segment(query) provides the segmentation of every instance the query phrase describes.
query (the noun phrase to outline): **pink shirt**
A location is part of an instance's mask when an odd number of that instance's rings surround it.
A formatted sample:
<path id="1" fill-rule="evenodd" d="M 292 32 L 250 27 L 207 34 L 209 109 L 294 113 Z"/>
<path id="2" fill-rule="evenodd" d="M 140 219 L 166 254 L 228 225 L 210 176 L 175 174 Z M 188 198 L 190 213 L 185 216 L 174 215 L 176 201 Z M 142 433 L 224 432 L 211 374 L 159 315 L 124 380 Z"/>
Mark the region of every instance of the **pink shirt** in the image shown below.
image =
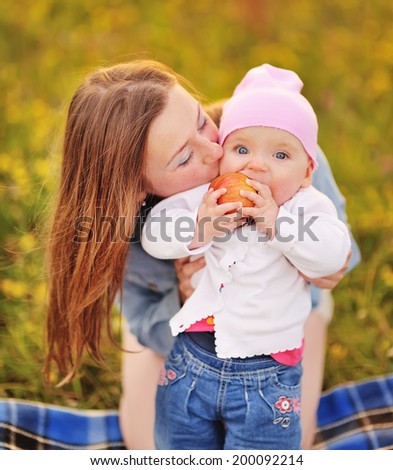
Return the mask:
<path id="1" fill-rule="evenodd" d="M 282 364 L 289 366 L 293 366 L 297 364 L 301 360 L 304 348 L 304 338 L 302 341 L 301 347 L 272 354 L 271 355 L 276 361 Z M 185 332 L 214 332 L 214 316 L 210 316 L 206 318 L 196 322 L 189 327 Z"/>

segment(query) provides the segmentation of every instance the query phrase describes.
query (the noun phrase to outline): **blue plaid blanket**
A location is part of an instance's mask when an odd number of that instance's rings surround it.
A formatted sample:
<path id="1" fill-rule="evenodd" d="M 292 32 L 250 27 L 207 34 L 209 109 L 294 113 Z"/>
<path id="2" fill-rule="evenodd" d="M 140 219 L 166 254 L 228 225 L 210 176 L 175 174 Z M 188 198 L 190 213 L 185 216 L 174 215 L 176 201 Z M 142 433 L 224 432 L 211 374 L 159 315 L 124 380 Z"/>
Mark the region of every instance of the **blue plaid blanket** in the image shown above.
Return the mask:
<path id="1" fill-rule="evenodd" d="M 41 403 L 10 399 L 0 399 L 0 449 L 107 449 L 116 450 L 125 448 L 120 431 L 117 411 L 112 410 L 108 411 L 78 410 Z M 315 445 L 315 449 L 393 449 L 393 374 L 364 381 L 346 384 L 327 391 L 322 395 L 318 412 L 318 423 L 319 429 Z"/>

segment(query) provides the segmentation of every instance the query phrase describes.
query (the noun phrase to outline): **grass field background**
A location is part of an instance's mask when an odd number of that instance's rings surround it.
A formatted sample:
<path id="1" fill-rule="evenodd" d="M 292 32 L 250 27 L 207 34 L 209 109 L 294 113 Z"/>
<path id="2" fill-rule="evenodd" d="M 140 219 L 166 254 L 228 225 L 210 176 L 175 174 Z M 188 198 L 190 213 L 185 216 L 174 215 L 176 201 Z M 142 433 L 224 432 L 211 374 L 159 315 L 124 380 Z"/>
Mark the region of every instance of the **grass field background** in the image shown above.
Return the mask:
<path id="1" fill-rule="evenodd" d="M 116 408 L 120 395 L 120 353 L 109 343 L 104 347 L 111 371 L 98 367 L 87 358 L 76 381 L 60 389 L 45 386 L 42 374 L 46 284 L 43 263 L 46 222 L 57 186 L 62 132 L 66 108 L 72 94 L 84 75 L 98 66 L 144 57 L 160 60 L 184 75 L 210 100 L 228 97 L 248 69 L 265 62 L 295 70 L 304 81 L 304 93 L 317 111 L 320 127 L 319 142 L 328 157 L 339 186 L 346 198 L 349 221 L 362 253 L 362 263 L 335 288 L 336 313 L 329 331 L 325 387 L 393 372 L 393 48 L 393 4 L 384 0 L 364 1 L 266 0 L 218 1 L 154 0 L 18 0 L 2 0 L 0 7 L 0 90 L 0 185 L 1 205 L 0 228 L 0 397 L 15 397 L 86 408 Z M 120 330 L 119 317 L 114 315 L 115 330 Z"/>

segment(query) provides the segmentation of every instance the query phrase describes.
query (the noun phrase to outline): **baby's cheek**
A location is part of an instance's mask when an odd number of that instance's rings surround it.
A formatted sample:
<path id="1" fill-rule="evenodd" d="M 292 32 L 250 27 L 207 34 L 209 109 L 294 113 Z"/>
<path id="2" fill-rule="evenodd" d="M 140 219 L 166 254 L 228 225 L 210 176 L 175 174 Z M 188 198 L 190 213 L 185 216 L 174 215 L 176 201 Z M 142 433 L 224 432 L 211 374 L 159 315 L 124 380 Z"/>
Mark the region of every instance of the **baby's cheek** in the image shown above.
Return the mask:
<path id="1" fill-rule="evenodd" d="M 225 157 L 225 154 L 224 156 L 220 161 L 220 175 L 227 173 L 230 173 L 234 172 L 235 173 L 239 172 L 243 169 L 243 165 L 239 164 L 241 163 L 235 159 L 230 157 L 230 156 Z"/>
<path id="2" fill-rule="evenodd" d="M 277 205 L 280 206 L 291 199 L 296 193 L 299 188 L 295 188 L 288 184 L 284 183 L 283 183 L 279 185 L 274 185 L 270 187 L 272 194 L 272 196 Z"/>

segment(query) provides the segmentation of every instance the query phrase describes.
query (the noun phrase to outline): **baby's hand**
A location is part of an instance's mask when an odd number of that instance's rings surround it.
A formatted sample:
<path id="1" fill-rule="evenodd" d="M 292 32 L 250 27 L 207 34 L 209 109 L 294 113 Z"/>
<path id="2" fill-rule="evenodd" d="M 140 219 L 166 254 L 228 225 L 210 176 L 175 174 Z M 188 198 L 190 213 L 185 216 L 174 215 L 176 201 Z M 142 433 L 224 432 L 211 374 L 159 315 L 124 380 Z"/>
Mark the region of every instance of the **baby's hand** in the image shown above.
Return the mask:
<path id="1" fill-rule="evenodd" d="M 198 211 L 197 224 L 194 237 L 188 248 L 193 249 L 200 247 L 208 243 L 215 237 L 222 237 L 236 228 L 245 223 L 238 211 L 243 207 L 240 202 L 233 202 L 221 204 L 217 203 L 218 198 L 225 194 L 226 190 L 225 187 L 217 190 L 209 189 L 204 196 Z M 228 214 L 226 213 L 235 210 L 234 213 Z"/>
<path id="2" fill-rule="evenodd" d="M 255 222 L 258 229 L 268 235 L 271 240 L 276 235 L 275 225 L 279 210 L 279 208 L 273 198 L 269 187 L 255 180 L 248 179 L 247 183 L 255 189 L 258 193 L 254 193 L 250 191 L 242 190 L 241 189 L 240 194 L 250 200 L 254 203 L 254 207 L 243 207 L 241 213 L 243 217 L 251 217 Z"/>

